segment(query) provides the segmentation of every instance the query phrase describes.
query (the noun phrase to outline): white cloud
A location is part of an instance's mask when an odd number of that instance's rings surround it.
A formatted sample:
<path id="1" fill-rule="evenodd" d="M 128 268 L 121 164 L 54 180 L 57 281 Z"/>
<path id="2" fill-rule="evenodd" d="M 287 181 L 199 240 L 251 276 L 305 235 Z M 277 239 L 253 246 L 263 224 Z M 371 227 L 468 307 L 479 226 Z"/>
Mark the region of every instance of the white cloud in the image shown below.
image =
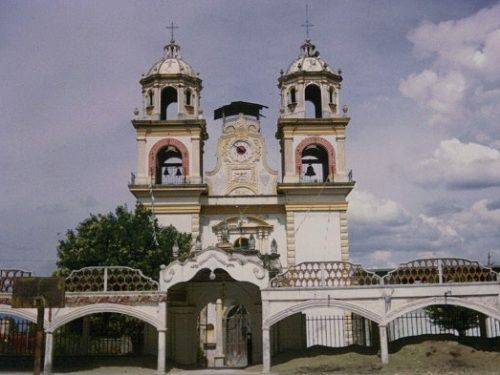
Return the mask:
<path id="1" fill-rule="evenodd" d="M 409 216 L 405 209 L 401 207 L 395 202 L 391 200 L 375 197 L 372 193 L 356 190 L 349 195 L 349 216 L 359 224 L 386 225 L 401 225 L 405 223 L 409 220 Z"/>
<path id="2" fill-rule="evenodd" d="M 454 257 L 475 260 L 485 264 L 488 252 L 492 253 L 495 261 L 500 261 L 500 232 L 498 228 L 500 224 L 500 201 L 494 201 L 483 199 L 476 202 L 459 211 L 455 210 L 443 213 L 438 216 L 432 216 L 410 212 L 396 202 L 379 198 L 367 192 L 358 192 L 352 201 L 359 205 L 367 206 L 361 216 L 359 208 L 353 208 L 349 223 L 350 233 L 350 248 L 353 261 L 360 263 L 367 267 L 386 267 L 416 259 L 435 257 Z M 384 225 L 379 225 L 384 217 L 394 217 L 397 212 L 404 212 L 405 222 L 398 225 L 392 225 L 388 222 Z M 371 212 L 373 216 L 366 216 Z"/>
<path id="3" fill-rule="evenodd" d="M 499 133 L 498 120 L 499 111 L 497 103 L 500 97 L 497 86 L 500 81 L 500 4 L 484 9 L 471 16 L 458 20 L 451 20 L 438 23 L 424 22 L 408 34 L 408 39 L 412 42 L 414 52 L 417 58 L 428 61 L 429 66 L 421 72 L 411 74 L 400 82 L 400 90 L 403 95 L 417 102 L 431 124 L 452 124 L 456 126 L 462 126 L 464 130 L 480 121 L 482 130 L 471 133 L 492 143 Z"/>
<path id="4" fill-rule="evenodd" d="M 416 182 L 424 186 L 433 185 L 444 186 L 450 189 L 470 189 L 485 188 L 495 186 L 500 186 L 500 152 L 496 149 L 475 143 L 463 143 L 454 138 L 447 140 L 442 140 L 431 158 L 421 161 L 417 166 L 413 175 Z"/>

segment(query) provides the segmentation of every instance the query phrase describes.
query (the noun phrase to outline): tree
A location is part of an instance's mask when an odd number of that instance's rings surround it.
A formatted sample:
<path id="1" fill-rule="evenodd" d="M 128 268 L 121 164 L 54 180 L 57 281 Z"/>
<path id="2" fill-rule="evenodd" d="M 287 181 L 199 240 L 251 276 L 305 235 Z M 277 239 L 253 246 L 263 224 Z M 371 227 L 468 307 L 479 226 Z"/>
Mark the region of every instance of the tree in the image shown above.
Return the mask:
<path id="1" fill-rule="evenodd" d="M 439 326 L 444 329 L 450 329 L 458 331 L 459 339 L 465 337 L 467 329 L 478 327 L 480 323 L 480 313 L 470 309 L 461 306 L 449 305 L 436 305 L 425 308 L 425 310 L 434 324 Z"/>
<path id="2" fill-rule="evenodd" d="M 150 210 L 139 204 L 130 212 L 126 206 L 118 206 L 114 212 L 96 215 L 92 214 L 74 229 L 67 230 L 65 239 L 59 241 L 57 252 L 58 256 L 56 275 L 67 276 L 71 271 L 90 266 L 126 266 L 139 269 L 147 276 L 157 280 L 159 275 L 160 265 L 169 263 L 172 258 L 172 248 L 176 240 L 182 255 L 189 252 L 191 245 L 191 234 L 178 232 L 173 226 L 165 227 L 160 227 Z M 157 240 L 155 244 L 155 235 Z"/>

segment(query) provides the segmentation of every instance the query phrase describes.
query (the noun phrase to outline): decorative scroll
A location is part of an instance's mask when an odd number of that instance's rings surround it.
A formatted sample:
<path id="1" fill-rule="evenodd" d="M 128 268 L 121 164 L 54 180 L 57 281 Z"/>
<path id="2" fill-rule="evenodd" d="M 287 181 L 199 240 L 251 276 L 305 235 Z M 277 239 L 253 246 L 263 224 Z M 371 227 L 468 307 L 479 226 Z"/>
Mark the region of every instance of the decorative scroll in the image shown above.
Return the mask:
<path id="1" fill-rule="evenodd" d="M 136 294 L 124 294 L 116 295 L 112 294 L 102 295 L 91 295 L 69 294 L 66 295 L 66 304 L 71 306 L 84 305 L 103 303 L 108 303 L 130 305 L 156 304 L 167 300 L 167 293 L 138 293 Z"/>
<path id="2" fill-rule="evenodd" d="M 497 281 L 500 279 L 498 274 L 491 269 L 483 266 L 476 261 L 458 258 L 435 258 L 433 259 L 424 259 L 414 260 L 407 263 L 400 264 L 399 267 L 393 270 L 383 277 L 384 284 L 415 284 L 422 283 L 481 282 Z"/>
<path id="3" fill-rule="evenodd" d="M 361 265 L 344 262 L 337 261 L 333 262 L 306 262 L 290 267 L 286 272 L 279 275 L 272 279 L 270 283 L 271 287 L 279 288 L 282 287 L 298 287 L 302 288 L 315 287 L 357 286 L 370 285 L 377 285 L 381 284 L 381 278 L 377 275 L 364 269 Z"/>
<path id="4" fill-rule="evenodd" d="M 14 279 L 17 277 L 28 277 L 32 276 L 32 272 L 18 269 L 0 269 L 0 293 L 12 293 L 13 289 Z"/>
<path id="5" fill-rule="evenodd" d="M 102 292 L 125 291 L 155 291 L 159 289 L 159 283 L 144 275 L 140 270 L 127 267 L 113 266 L 107 267 L 88 267 L 73 271 L 66 280 L 66 292 Z"/>

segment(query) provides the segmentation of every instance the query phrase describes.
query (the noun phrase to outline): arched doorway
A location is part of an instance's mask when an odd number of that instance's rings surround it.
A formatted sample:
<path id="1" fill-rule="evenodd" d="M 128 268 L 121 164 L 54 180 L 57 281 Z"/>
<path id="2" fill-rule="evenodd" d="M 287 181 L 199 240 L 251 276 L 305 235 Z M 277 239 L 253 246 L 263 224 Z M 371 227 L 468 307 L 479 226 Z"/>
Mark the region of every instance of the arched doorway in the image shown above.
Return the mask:
<path id="1" fill-rule="evenodd" d="M 225 270 L 218 268 L 213 271 L 209 269 L 200 269 L 191 280 L 174 285 L 168 290 L 167 327 L 167 359 L 180 367 L 184 366 L 204 368 L 223 368 L 246 367 L 261 360 L 262 346 L 261 326 L 262 318 L 260 288 L 253 284 L 235 280 Z"/>

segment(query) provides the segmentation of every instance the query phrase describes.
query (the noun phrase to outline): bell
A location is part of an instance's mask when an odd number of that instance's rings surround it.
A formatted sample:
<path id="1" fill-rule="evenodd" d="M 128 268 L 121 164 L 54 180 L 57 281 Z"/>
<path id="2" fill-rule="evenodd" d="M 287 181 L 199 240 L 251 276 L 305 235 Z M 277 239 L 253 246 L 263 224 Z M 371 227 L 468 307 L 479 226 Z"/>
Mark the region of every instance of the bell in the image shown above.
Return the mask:
<path id="1" fill-rule="evenodd" d="M 305 176 L 312 177 L 310 176 L 315 176 L 316 174 L 314 170 L 314 169 L 311 164 L 309 164 L 306 170 Z"/>
<path id="2" fill-rule="evenodd" d="M 163 175 L 168 176 L 169 174 L 168 167 L 166 168 L 165 169 L 163 173 Z"/>
<path id="3" fill-rule="evenodd" d="M 181 176 L 182 174 L 182 173 L 179 167 L 178 169 L 177 167 L 176 176 Z"/>

